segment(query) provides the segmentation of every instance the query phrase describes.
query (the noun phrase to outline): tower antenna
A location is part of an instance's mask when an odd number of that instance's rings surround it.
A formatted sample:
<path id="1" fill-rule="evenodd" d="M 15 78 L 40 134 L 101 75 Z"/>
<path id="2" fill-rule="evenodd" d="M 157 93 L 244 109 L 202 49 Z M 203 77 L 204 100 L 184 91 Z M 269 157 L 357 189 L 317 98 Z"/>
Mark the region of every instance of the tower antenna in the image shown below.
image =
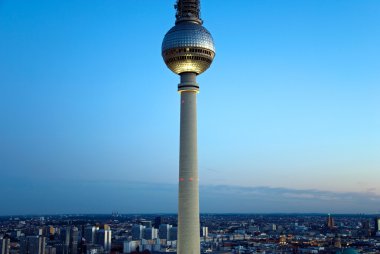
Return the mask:
<path id="1" fill-rule="evenodd" d="M 180 23 L 181 22 L 194 22 L 201 25 L 203 22 L 200 17 L 200 1 L 198 0 L 177 0 L 177 3 L 175 4 L 176 14 L 176 24 Z"/>

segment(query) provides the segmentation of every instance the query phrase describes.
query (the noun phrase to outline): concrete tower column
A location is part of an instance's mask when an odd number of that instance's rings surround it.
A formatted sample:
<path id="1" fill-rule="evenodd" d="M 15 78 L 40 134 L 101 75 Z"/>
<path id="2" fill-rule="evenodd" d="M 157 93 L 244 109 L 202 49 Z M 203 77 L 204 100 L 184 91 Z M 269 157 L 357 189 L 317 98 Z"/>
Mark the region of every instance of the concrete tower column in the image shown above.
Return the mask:
<path id="1" fill-rule="evenodd" d="M 206 71 L 210 66 L 215 56 L 215 48 L 213 39 L 209 31 L 203 26 L 203 22 L 200 16 L 200 0 L 177 0 L 175 5 L 176 13 L 176 20 L 175 25 L 166 33 L 162 43 L 161 52 L 164 61 L 168 68 L 176 74 L 180 75 L 181 81 L 177 88 L 181 95 L 180 144 L 179 177 L 179 184 L 177 252 L 179 254 L 200 254 L 200 236 L 199 203 L 198 164 L 197 151 L 197 118 L 196 99 L 199 88 L 196 82 L 196 76 Z"/>
<path id="2" fill-rule="evenodd" d="M 179 174 L 178 227 L 178 235 L 177 254 L 200 254 L 200 231 L 199 208 L 199 193 L 198 170 L 197 143 L 197 114 L 196 101 L 199 88 L 196 82 L 196 73 L 181 73 L 181 82 L 178 87 L 181 96 L 180 135 L 180 147 Z"/>

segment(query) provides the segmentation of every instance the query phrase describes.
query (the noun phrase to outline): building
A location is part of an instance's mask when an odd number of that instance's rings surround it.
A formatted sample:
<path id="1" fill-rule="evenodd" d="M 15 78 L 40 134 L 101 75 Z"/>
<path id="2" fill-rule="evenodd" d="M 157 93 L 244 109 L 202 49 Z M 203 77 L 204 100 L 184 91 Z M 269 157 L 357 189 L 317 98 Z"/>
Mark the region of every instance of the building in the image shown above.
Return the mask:
<path id="1" fill-rule="evenodd" d="M 105 252 L 110 252 L 111 248 L 111 237 L 112 233 L 110 228 L 108 225 L 104 225 L 104 228 L 97 231 L 96 236 L 97 240 L 96 243 L 103 247 Z"/>
<path id="2" fill-rule="evenodd" d="M 375 218 L 375 234 L 376 236 L 380 236 L 380 217 L 376 217 L 378 218 Z"/>
<path id="3" fill-rule="evenodd" d="M 201 230 L 201 236 L 204 237 L 208 237 L 208 227 L 202 227 Z"/>
<path id="4" fill-rule="evenodd" d="M 140 223 L 142 225 L 146 227 L 147 228 L 152 227 L 152 221 L 145 220 L 141 220 Z"/>
<path id="5" fill-rule="evenodd" d="M 200 17 L 200 0 L 178 0 L 175 6 L 176 10 L 176 19 L 175 26 L 170 29 L 166 34 L 162 43 L 162 56 L 168 68 L 175 73 L 180 75 L 180 83 L 177 87 L 181 97 L 180 130 L 179 186 L 178 209 L 178 233 L 177 254 L 200 254 L 200 235 L 199 202 L 198 163 L 197 152 L 197 110 L 196 103 L 199 90 L 199 86 L 196 81 L 196 76 L 202 73 L 210 67 L 215 55 L 215 49 L 213 39 L 210 33 L 202 26 L 203 22 Z"/>
<path id="6" fill-rule="evenodd" d="M 56 228 L 52 226 L 49 226 L 49 235 L 51 235 L 51 236 L 55 234 L 56 232 Z"/>
<path id="7" fill-rule="evenodd" d="M 154 226 L 155 228 L 159 228 L 159 227 L 162 223 L 162 217 L 161 216 L 157 216 L 156 218 L 155 216 Z"/>
<path id="8" fill-rule="evenodd" d="M 97 229 L 95 226 L 94 226 L 89 225 L 84 228 L 84 232 L 83 235 L 86 241 L 86 243 L 95 243 L 95 237 Z"/>
<path id="9" fill-rule="evenodd" d="M 78 248 L 79 232 L 77 227 L 72 227 L 71 230 L 70 238 L 70 242 L 69 246 L 70 254 L 77 254 L 78 252 Z"/>
<path id="10" fill-rule="evenodd" d="M 333 229 L 335 227 L 334 218 L 330 215 L 332 214 L 328 214 L 327 223 L 326 221 L 327 226 L 329 229 Z"/>
<path id="11" fill-rule="evenodd" d="M 159 237 L 160 239 L 164 239 L 168 240 L 170 235 L 169 234 L 170 229 L 172 226 L 168 224 L 161 224 L 159 227 Z"/>
<path id="12" fill-rule="evenodd" d="M 132 235 L 132 240 L 141 240 L 143 237 L 143 231 L 145 228 L 146 227 L 138 224 L 134 224 L 132 227 L 131 231 Z"/>
<path id="13" fill-rule="evenodd" d="M 46 238 L 42 236 L 27 236 L 20 241 L 20 254 L 45 254 L 45 252 Z"/>
<path id="14" fill-rule="evenodd" d="M 60 229 L 60 239 L 63 244 L 62 249 L 62 254 L 69 254 L 70 245 L 71 235 L 71 227 L 65 227 Z"/>
<path id="15" fill-rule="evenodd" d="M 0 237 L 0 254 L 9 254 L 10 244 L 10 239 L 8 238 L 4 238 Z"/>
<path id="16" fill-rule="evenodd" d="M 123 253 L 129 253 L 134 252 L 138 250 L 139 250 L 140 241 L 124 241 L 123 248 Z"/>
<path id="17" fill-rule="evenodd" d="M 372 235 L 371 228 L 371 221 L 368 219 L 366 219 L 361 222 L 362 228 L 362 234 L 368 237 L 370 237 Z"/>
<path id="18" fill-rule="evenodd" d="M 378 231 L 380 231 L 380 217 L 376 217 L 378 218 L 375 218 L 375 229 L 376 233 Z"/>
<path id="19" fill-rule="evenodd" d="M 169 239 L 167 240 L 174 241 L 178 240 L 178 231 L 177 227 L 171 227 L 169 231 Z"/>
<path id="20" fill-rule="evenodd" d="M 143 232 L 143 239 L 150 240 L 156 239 L 157 237 L 157 229 L 156 229 L 152 227 L 148 228 L 145 228 Z"/>
<path id="21" fill-rule="evenodd" d="M 35 234 L 40 236 L 44 235 L 44 228 L 35 228 Z"/>

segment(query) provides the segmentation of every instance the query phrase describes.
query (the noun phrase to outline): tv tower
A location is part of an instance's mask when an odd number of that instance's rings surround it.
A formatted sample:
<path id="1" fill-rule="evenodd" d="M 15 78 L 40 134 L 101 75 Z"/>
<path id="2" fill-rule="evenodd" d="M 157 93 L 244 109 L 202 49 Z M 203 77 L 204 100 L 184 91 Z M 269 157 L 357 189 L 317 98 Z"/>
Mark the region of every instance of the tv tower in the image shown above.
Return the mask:
<path id="1" fill-rule="evenodd" d="M 215 53 L 214 43 L 211 34 L 202 26 L 203 22 L 200 17 L 200 0 L 177 0 L 175 5 L 176 13 L 176 19 L 175 26 L 168 31 L 165 36 L 162 45 L 162 56 L 168 68 L 175 73 L 180 75 L 180 83 L 177 88 L 180 95 L 181 114 L 180 112 L 180 141 L 179 176 L 178 219 L 177 254 L 200 254 L 200 236 L 199 203 L 198 164 L 197 151 L 197 121 L 196 100 L 199 90 L 199 86 L 196 82 L 196 76 L 208 69 L 214 59 Z"/>

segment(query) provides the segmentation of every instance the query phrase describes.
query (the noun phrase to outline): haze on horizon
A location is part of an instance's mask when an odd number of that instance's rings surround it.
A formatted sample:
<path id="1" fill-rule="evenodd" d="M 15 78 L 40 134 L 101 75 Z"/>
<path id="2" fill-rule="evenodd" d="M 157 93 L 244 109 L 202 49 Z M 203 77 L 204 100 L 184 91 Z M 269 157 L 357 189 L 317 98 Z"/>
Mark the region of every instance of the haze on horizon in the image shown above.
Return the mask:
<path id="1" fill-rule="evenodd" d="M 380 33 L 380 2 L 375 0 L 357 1 L 282 0 L 259 1 L 243 0 L 238 3 L 231 1 L 202 0 L 202 15 L 205 27 L 212 32 L 216 45 L 216 57 L 211 68 L 199 77 L 200 91 L 198 98 L 198 130 L 201 212 L 265 212 L 378 213 L 380 209 L 380 109 Z M 178 154 L 179 134 L 179 97 L 175 89 L 180 77 L 168 71 L 159 53 L 164 33 L 174 24 L 174 0 L 54 1 L 1 0 L 0 5 L 0 177 L 0 215 L 44 213 L 155 213 L 177 211 Z"/>

